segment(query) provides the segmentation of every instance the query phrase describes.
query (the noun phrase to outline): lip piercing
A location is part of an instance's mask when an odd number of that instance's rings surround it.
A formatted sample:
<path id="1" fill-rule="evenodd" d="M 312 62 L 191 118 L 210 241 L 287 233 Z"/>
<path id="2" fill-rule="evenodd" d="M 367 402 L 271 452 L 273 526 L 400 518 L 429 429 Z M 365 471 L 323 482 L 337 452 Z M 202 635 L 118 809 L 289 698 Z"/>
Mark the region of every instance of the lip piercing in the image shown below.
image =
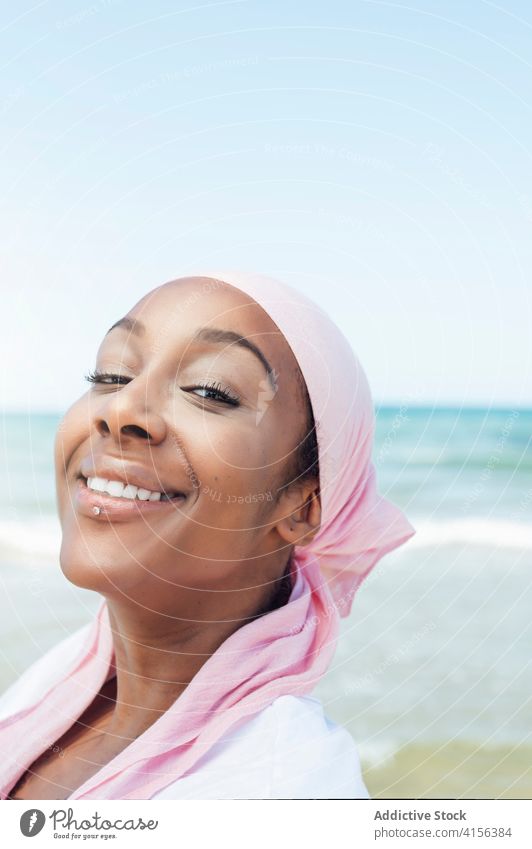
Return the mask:
<path id="1" fill-rule="evenodd" d="M 99 515 L 101 512 L 101 508 L 97 506 L 92 507 L 92 511 L 95 515 Z"/>

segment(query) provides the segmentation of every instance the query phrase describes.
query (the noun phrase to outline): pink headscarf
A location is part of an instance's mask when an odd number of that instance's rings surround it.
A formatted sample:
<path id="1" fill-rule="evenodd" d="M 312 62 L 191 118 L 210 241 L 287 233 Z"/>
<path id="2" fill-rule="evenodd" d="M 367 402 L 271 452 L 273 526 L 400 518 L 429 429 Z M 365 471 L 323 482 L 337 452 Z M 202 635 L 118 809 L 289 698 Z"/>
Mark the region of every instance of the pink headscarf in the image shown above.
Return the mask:
<path id="1" fill-rule="evenodd" d="M 91 778 L 73 792 L 69 799 L 147 799 L 186 773 L 193 772 L 197 762 L 219 738 L 241 720 L 254 715 L 283 694 L 301 695 L 311 691 L 330 665 L 336 646 L 340 616 L 348 616 L 356 589 L 380 558 L 412 537 L 415 531 L 400 509 L 377 493 L 374 467 L 371 460 L 375 420 L 371 394 L 365 373 L 345 336 L 320 307 L 294 288 L 266 276 L 232 271 L 207 271 L 194 274 L 227 282 L 251 296 L 272 318 L 294 352 L 307 386 L 317 427 L 322 515 L 321 529 L 307 547 L 295 547 L 292 562 L 293 591 L 287 604 L 242 626 L 221 644 L 166 713 Z M 113 676 L 114 648 L 106 601 L 101 604 L 79 655 L 56 683 L 33 704 L 0 722 L 0 796 L 4 799 L 20 776 L 50 746 L 54 744 L 87 709 L 106 680 Z"/>

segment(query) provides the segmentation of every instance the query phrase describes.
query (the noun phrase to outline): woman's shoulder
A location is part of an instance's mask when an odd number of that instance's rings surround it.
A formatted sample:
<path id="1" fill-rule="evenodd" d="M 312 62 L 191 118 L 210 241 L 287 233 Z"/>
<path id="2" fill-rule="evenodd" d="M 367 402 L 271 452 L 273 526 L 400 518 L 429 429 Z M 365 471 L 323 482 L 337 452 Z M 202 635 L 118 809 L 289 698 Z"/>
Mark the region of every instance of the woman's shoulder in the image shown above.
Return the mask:
<path id="1" fill-rule="evenodd" d="M 193 772 L 175 782 L 152 798 L 200 798 L 249 799 L 370 798 L 361 775 L 360 763 L 355 743 L 348 731 L 328 718 L 320 701 L 312 696 L 283 695 L 277 698 L 268 706 L 253 716 L 238 721 L 198 762 Z"/>
<path id="2" fill-rule="evenodd" d="M 91 626 L 89 622 L 58 642 L 28 666 L 18 678 L 0 695 L 0 721 L 28 707 L 43 696 L 64 673 L 66 666 L 75 661 L 77 655 L 81 649 Z"/>
<path id="3" fill-rule="evenodd" d="M 320 699 L 310 696 L 285 695 L 278 698 L 271 704 L 276 716 L 276 728 L 277 734 L 272 784 L 272 792 L 276 798 L 370 798 L 362 778 L 360 760 L 354 739 L 346 728 L 327 717 Z"/>

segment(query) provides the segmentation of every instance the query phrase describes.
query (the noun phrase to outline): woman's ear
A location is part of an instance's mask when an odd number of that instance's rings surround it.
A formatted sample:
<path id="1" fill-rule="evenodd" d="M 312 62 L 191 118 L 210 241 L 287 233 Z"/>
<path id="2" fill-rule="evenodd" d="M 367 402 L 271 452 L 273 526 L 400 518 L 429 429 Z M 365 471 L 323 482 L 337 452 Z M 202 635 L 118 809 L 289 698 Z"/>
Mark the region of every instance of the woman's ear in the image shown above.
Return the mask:
<path id="1" fill-rule="evenodd" d="M 314 480 L 291 485 L 283 494 L 280 501 L 281 516 L 276 525 L 276 529 L 284 541 L 291 545 L 305 545 L 309 543 L 319 530 L 321 522 L 321 505 L 318 486 Z"/>

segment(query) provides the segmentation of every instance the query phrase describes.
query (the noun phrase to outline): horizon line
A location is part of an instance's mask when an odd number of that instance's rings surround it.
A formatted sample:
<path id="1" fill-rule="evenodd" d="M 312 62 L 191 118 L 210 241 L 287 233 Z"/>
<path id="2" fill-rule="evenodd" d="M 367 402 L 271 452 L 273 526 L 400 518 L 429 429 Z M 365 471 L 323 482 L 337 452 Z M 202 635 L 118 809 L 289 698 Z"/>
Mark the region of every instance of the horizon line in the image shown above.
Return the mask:
<path id="1" fill-rule="evenodd" d="M 532 404 L 528 406 L 507 402 L 496 403 L 489 405 L 485 403 L 460 404 L 456 402 L 430 403 L 432 402 L 408 403 L 404 400 L 390 401 L 392 400 L 380 401 L 374 399 L 374 409 L 399 409 L 403 406 L 407 409 L 424 410 L 451 410 L 455 411 L 466 410 L 476 410 L 480 411 L 493 410 L 507 411 L 516 410 L 520 412 L 532 412 Z M 32 415 L 63 416 L 69 409 L 68 405 L 64 410 L 50 409 L 43 409 L 25 410 L 21 408 L 2 410 L 2 415 L 25 416 Z"/>

